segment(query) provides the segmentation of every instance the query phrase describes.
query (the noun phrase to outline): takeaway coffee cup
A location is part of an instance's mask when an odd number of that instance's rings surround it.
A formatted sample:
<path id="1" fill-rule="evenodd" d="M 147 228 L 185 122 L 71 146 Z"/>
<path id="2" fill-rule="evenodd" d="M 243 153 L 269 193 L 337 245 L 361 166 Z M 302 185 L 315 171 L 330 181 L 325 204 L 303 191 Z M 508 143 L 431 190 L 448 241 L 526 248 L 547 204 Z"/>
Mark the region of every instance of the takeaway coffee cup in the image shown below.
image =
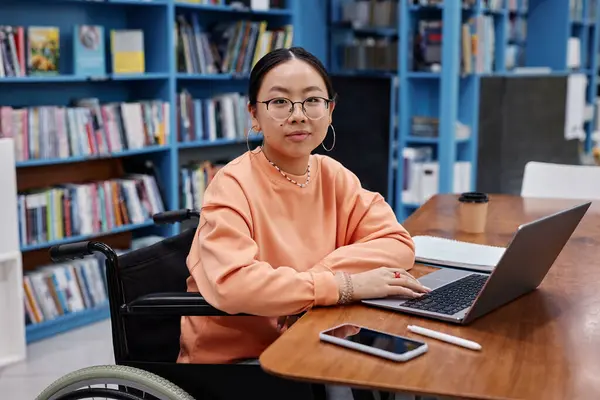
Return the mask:
<path id="1" fill-rule="evenodd" d="M 468 192 L 466 193 L 462 193 L 459 199 L 459 229 L 464 232 L 471 233 L 481 233 L 485 231 L 489 198 L 487 194 L 478 192 Z"/>

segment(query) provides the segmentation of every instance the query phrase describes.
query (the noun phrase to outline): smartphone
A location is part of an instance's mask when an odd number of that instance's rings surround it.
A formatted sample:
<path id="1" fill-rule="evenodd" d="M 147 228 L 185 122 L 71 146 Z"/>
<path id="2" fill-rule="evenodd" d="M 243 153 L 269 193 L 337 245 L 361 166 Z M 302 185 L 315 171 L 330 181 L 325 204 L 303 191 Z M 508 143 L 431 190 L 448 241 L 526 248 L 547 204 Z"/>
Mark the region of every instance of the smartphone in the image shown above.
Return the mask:
<path id="1" fill-rule="evenodd" d="M 321 340 L 327 342 L 388 359 L 393 361 L 404 362 L 423 354 L 428 350 L 428 345 L 424 342 L 375 330 L 357 325 L 346 323 L 321 332 L 319 335 Z"/>

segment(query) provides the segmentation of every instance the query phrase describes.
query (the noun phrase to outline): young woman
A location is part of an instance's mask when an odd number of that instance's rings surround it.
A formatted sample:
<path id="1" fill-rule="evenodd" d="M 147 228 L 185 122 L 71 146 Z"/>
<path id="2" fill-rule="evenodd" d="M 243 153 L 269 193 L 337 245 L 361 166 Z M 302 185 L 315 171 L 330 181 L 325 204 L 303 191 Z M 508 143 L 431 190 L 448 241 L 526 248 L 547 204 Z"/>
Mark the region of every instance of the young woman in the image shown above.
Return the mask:
<path id="1" fill-rule="evenodd" d="M 188 290 L 201 293 L 210 304 L 228 313 L 242 313 L 256 315 L 251 317 L 183 317 L 179 363 L 232 363 L 256 358 L 287 328 L 280 323 L 286 318 L 317 306 L 334 306 L 364 299 L 399 295 L 417 297 L 428 291 L 407 272 L 414 263 L 414 244 L 406 230 L 399 224 L 393 211 L 380 194 L 364 190 L 354 174 L 331 158 L 310 153 L 318 146 L 331 147 L 336 139 L 332 124 L 335 96 L 330 79 L 318 59 L 301 48 L 275 50 L 262 58 L 251 71 L 249 90 L 249 109 L 254 131 L 263 133 L 265 143 L 257 149 L 247 152 L 220 170 L 206 190 L 197 233 L 187 260 L 191 276 L 188 281 Z"/>

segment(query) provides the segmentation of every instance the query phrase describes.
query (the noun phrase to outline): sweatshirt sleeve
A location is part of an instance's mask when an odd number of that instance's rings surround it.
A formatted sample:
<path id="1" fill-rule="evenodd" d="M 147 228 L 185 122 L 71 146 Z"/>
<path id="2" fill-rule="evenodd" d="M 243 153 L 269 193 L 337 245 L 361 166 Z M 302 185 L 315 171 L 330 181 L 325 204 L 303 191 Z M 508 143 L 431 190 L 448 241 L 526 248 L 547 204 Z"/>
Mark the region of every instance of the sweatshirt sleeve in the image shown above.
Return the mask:
<path id="1" fill-rule="evenodd" d="M 328 270 L 299 272 L 288 266 L 273 266 L 268 263 L 257 260 L 258 247 L 252 236 L 252 221 L 247 199 L 239 185 L 232 177 L 222 175 L 213 180 L 205 193 L 205 199 L 196 235 L 187 261 L 190 272 L 204 298 L 214 307 L 231 314 L 244 313 L 261 316 L 273 317 L 300 313 L 314 306 L 323 306 L 336 304 L 339 298 L 339 287 L 333 272 Z"/>
<path id="2" fill-rule="evenodd" d="M 340 167 L 335 178 L 336 203 L 338 218 L 337 248 L 314 266 L 311 270 L 316 271 L 328 270 L 333 272 L 344 271 L 350 273 L 357 273 L 384 266 L 408 270 L 412 268 L 415 260 L 415 253 L 414 242 L 405 228 L 399 223 L 395 214 L 392 209 L 382 196 L 378 193 L 365 190 L 356 176 L 346 168 Z"/>

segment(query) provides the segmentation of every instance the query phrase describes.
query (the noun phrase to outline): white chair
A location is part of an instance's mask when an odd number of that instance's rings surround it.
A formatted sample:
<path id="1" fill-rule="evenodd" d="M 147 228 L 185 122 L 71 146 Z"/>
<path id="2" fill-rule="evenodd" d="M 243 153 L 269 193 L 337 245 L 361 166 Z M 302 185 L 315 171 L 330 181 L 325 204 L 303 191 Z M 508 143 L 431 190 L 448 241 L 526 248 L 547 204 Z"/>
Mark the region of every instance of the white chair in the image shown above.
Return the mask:
<path id="1" fill-rule="evenodd" d="M 600 199 L 600 166 L 576 165 L 571 165 L 537 162 L 530 161 L 526 164 L 522 183 L 521 196 L 526 197 L 551 198 L 578 199 L 591 200 Z"/>

